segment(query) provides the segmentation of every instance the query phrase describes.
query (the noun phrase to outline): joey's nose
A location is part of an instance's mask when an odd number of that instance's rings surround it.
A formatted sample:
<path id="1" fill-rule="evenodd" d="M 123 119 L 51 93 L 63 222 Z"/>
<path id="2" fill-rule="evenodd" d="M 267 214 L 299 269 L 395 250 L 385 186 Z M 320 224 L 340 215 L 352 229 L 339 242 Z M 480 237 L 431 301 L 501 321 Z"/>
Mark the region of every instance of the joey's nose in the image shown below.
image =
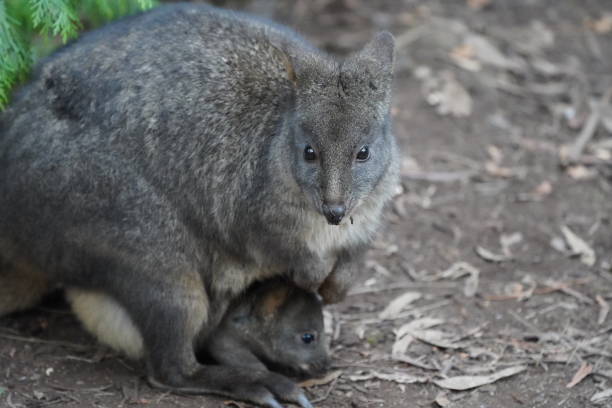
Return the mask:
<path id="1" fill-rule="evenodd" d="M 323 211 L 328 223 L 335 225 L 339 224 L 345 215 L 346 211 L 346 207 L 342 204 L 333 204 L 329 205 L 325 204 L 323 207 Z"/>

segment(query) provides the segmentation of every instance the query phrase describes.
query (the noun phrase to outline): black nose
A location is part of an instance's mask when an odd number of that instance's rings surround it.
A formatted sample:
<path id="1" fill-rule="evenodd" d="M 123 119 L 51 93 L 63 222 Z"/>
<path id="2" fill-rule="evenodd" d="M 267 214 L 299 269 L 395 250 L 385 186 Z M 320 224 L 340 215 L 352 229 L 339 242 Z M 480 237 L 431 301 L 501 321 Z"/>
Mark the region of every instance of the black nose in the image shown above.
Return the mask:
<path id="1" fill-rule="evenodd" d="M 343 218 L 346 212 L 346 207 L 342 204 L 335 204 L 329 205 L 325 204 L 323 207 L 323 211 L 328 223 L 335 225 L 339 224 Z"/>
<path id="2" fill-rule="evenodd" d="M 321 372 L 325 372 L 329 370 L 331 366 L 331 360 L 329 357 L 325 357 L 321 362 L 319 366 L 321 371 Z"/>

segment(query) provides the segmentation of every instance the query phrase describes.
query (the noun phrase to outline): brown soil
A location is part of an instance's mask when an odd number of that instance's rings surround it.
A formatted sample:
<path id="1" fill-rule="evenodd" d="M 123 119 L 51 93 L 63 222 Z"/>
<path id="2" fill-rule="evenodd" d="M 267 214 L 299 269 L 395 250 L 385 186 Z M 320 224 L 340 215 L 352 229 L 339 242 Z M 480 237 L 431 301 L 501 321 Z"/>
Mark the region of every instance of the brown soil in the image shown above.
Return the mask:
<path id="1" fill-rule="evenodd" d="M 612 4 L 605 0 L 424 1 L 304 0 L 289 2 L 249 1 L 246 8 L 290 24 L 320 46 L 341 54 L 357 48 L 378 29 L 390 29 L 403 44 L 398 50 L 394 108 L 395 130 L 404 154 L 403 192 L 396 197 L 387 226 L 370 252 L 354 292 L 344 303 L 329 309 L 337 332 L 332 344 L 335 367 L 343 373 L 336 381 L 307 390 L 316 407 L 552 407 L 581 408 L 591 406 L 593 394 L 608 388 L 612 372 L 612 318 L 602 313 L 602 305 L 612 302 L 612 198 L 612 126 L 611 111 L 601 110 L 601 120 L 581 154 L 571 161 L 559 152 L 564 145 L 572 146 L 591 116 L 589 100 L 600 101 L 612 84 L 612 26 Z M 175 395 L 149 388 L 143 376 L 144 368 L 97 345 L 70 313 L 58 294 L 36 310 L 0 319 L 0 407 L 167 407 L 222 407 L 225 402 L 219 398 Z M 405 353 L 425 368 L 392 359 L 394 329 L 422 317 L 443 319 L 437 328 L 452 337 L 450 347 L 437 347 L 415 339 Z M 450 391 L 433 383 L 441 378 L 487 374 L 520 364 L 528 368 L 512 377 L 465 391 Z M 406 308 L 403 316 L 382 322 L 377 316 L 391 300 L 409 290 L 422 296 Z M 561 228 L 564 224 L 593 249 L 597 258 L 592 266 L 568 247 Z M 504 258 L 492 263 L 489 255 L 474 251 L 479 246 L 497 255 L 504 253 L 500 237 L 521 234 Z M 479 271 L 476 287 L 474 278 L 442 273 L 458 262 L 465 262 Z M 371 377 L 376 374 L 409 374 L 423 382 L 407 384 Z M 458 116 L 442 115 L 429 102 L 444 99 Z M 567 386 L 583 363 L 592 372 L 572 388 Z M 478 50 L 470 35 L 487 40 L 495 49 Z M 443 93 L 444 83 L 461 87 L 459 91 Z M 612 406 L 611 399 L 599 406 Z"/>

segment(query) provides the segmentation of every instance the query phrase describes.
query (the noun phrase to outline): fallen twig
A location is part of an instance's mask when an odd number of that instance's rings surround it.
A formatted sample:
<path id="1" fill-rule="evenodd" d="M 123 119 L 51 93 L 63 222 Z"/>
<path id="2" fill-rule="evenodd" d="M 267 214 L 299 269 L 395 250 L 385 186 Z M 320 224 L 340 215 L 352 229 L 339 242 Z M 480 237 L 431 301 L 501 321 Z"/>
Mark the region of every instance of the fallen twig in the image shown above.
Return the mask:
<path id="1" fill-rule="evenodd" d="M 587 283 L 592 280 L 589 278 L 584 278 L 566 282 L 559 282 L 558 284 L 540 288 L 533 289 L 533 295 L 540 295 L 547 294 L 569 288 L 572 286 L 582 285 Z M 523 292 L 518 294 L 500 295 L 488 295 L 484 297 L 486 300 L 493 301 L 499 301 L 521 299 L 523 296 Z"/>
<path id="2" fill-rule="evenodd" d="M 601 98 L 599 102 L 593 102 L 590 104 L 591 108 L 591 112 L 581 132 L 575 142 L 567 151 L 567 159 L 571 162 L 578 160 L 582 154 L 586 145 L 592 138 L 601 120 L 601 108 L 608 105 L 612 96 L 612 88 L 609 88 Z"/>
<path id="3" fill-rule="evenodd" d="M 58 346 L 67 347 L 80 350 L 86 350 L 91 349 L 91 346 L 73 343 L 62 341 L 52 340 L 48 340 L 31 337 L 26 337 L 22 336 L 3 333 L 0 333 L 0 338 L 17 341 L 32 343 L 36 343 L 54 345 Z"/>
<path id="4" fill-rule="evenodd" d="M 304 381 L 298 384 L 301 388 L 308 388 L 316 386 L 325 385 L 330 383 L 336 380 L 343 374 L 343 370 L 336 370 L 326 375 L 322 378 L 318 378 L 310 379 Z"/>
<path id="5" fill-rule="evenodd" d="M 459 181 L 464 182 L 477 175 L 479 171 L 473 170 L 465 170 L 463 171 L 450 171 L 446 172 L 442 171 L 424 172 L 423 171 L 417 172 L 404 172 L 401 176 L 407 179 L 413 180 L 426 181 L 434 183 L 451 183 Z"/>
<path id="6" fill-rule="evenodd" d="M 600 307 L 600 310 L 597 323 L 599 324 L 597 325 L 602 325 L 606 319 L 610 309 L 609 304 L 604 300 L 602 296 L 598 295 L 597 294 L 596 299 L 596 300 Z"/>
<path id="7" fill-rule="evenodd" d="M 458 287 L 458 284 L 449 282 L 398 282 L 387 285 L 380 287 L 367 287 L 357 288 L 350 291 L 347 296 L 352 296 L 375 293 L 385 291 L 402 289 L 419 288 L 431 288 L 454 289 Z"/>
<path id="8" fill-rule="evenodd" d="M 331 393 L 331 392 L 335 387 L 339 378 L 340 377 L 335 377 L 332 381 L 330 385 L 323 396 L 318 398 L 311 401 L 313 404 L 317 404 L 327 399 Z"/>

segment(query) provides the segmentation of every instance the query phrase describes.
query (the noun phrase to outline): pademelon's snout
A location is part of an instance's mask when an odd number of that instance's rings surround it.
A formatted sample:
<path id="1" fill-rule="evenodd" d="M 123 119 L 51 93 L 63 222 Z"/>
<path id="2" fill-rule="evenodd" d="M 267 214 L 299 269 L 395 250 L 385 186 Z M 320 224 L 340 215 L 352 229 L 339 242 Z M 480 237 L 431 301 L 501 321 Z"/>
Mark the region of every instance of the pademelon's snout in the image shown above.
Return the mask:
<path id="1" fill-rule="evenodd" d="M 335 204 L 323 204 L 323 212 L 329 224 L 335 225 L 339 225 L 342 220 L 346 214 L 346 206 L 343 204 L 339 204 L 333 203 Z"/>
<path id="2" fill-rule="evenodd" d="M 331 365 L 331 360 L 328 356 L 318 359 L 307 364 L 301 364 L 298 371 L 299 371 L 301 376 L 309 378 L 315 378 L 324 375 L 329 369 Z"/>

